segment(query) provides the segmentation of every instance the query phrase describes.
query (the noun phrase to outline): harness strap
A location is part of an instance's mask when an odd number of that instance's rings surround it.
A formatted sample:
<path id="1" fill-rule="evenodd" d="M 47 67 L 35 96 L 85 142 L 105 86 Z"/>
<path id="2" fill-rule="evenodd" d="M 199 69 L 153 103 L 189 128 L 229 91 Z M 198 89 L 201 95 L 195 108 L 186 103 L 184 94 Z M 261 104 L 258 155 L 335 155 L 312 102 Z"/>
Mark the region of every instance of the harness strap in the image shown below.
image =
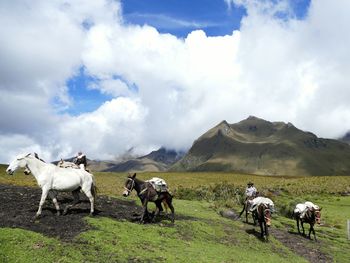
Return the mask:
<path id="1" fill-rule="evenodd" d="M 142 193 L 146 192 L 147 188 L 148 187 L 145 188 L 141 191 L 140 191 L 139 195 L 144 194 Z"/>

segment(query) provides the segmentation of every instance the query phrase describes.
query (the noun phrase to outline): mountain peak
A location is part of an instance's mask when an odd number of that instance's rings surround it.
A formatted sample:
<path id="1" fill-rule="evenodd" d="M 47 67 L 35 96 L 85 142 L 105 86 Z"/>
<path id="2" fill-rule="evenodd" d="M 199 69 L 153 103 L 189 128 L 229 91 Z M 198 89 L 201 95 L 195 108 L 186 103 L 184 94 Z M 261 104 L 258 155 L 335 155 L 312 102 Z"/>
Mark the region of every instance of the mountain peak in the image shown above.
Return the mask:
<path id="1" fill-rule="evenodd" d="M 228 125 L 228 122 L 226 120 L 222 120 L 219 124 L 219 125 L 223 124 Z"/>
<path id="2" fill-rule="evenodd" d="M 225 135 L 227 135 L 231 133 L 231 128 L 229 123 L 225 120 L 222 121 L 216 126 L 212 129 L 212 132 L 216 133 L 214 134 L 219 133 Z"/>
<path id="3" fill-rule="evenodd" d="M 322 139 L 309 132 L 303 131 L 297 128 L 292 123 L 278 122 L 272 122 L 261 119 L 254 116 L 249 116 L 248 118 L 237 123 L 229 124 L 225 121 L 222 121 L 197 139 L 184 157 L 174 165 L 172 169 L 192 171 L 234 171 L 252 174 L 279 175 L 297 175 L 301 174 L 310 175 L 328 175 L 339 174 L 346 175 L 350 174 L 350 163 L 346 160 L 350 160 L 350 147 L 338 141 L 329 139 Z"/>
<path id="4" fill-rule="evenodd" d="M 270 122 L 265 120 L 261 118 L 259 118 L 255 116 L 250 115 L 249 117 L 239 122 L 240 123 L 270 123 Z"/>
<path id="5" fill-rule="evenodd" d="M 262 119 L 252 115 L 251 115 L 245 120 L 262 120 Z"/>
<path id="6" fill-rule="evenodd" d="M 222 121 L 215 127 L 220 128 L 229 128 L 230 126 L 230 124 L 225 120 Z"/>

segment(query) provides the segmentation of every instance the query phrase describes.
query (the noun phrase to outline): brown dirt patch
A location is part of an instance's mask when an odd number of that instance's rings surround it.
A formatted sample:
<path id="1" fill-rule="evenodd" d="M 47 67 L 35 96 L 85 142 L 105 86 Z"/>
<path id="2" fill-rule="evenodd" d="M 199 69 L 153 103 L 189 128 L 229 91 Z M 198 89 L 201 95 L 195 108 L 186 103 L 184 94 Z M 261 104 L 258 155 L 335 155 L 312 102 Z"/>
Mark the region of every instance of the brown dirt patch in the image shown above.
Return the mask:
<path id="1" fill-rule="evenodd" d="M 41 195 L 41 189 L 37 188 L 25 187 L 9 185 L 0 185 L 0 227 L 5 227 L 20 228 L 33 231 L 38 232 L 51 237 L 57 237 L 66 240 L 70 240 L 78 234 L 92 228 L 82 219 L 89 215 L 90 208 L 90 204 L 86 196 L 80 193 L 81 202 L 69 211 L 67 215 L 63 216 L 56 216 L 56 211 L 51 199 L 48 197 L 43 207 L 42 215 L 40 219 L 35 221 L 33 219 L 38 208 Z M 126 200 L 121 200 L 105 196 L 98 196 L 95 205 L 96 217 L 107 217 L 118 220 L 137 221 L 139 220 L 142 209 L 136 205 L 134 201 Z M 58 200 L 61 210 L 73 201 L 73 196 L 69 193 L 59 193 Z"/>
<path id="2" fill-rule="evenodd" d="M 270 234 L 272 235 L 279 241 L 284 245 L 289 248 L 295 253 L 305 258 L 310 262 L 315 263 L 320 263 L 333 262 L 332 258 L 328 255 L 324 254 L 319 248 L 323 246 L 322 241 L 318 241 L 316 242 L 300 235 L 297 233 L 287 231 L 287 228 L 285 231 L 274 228 L 270 228 Z"/>

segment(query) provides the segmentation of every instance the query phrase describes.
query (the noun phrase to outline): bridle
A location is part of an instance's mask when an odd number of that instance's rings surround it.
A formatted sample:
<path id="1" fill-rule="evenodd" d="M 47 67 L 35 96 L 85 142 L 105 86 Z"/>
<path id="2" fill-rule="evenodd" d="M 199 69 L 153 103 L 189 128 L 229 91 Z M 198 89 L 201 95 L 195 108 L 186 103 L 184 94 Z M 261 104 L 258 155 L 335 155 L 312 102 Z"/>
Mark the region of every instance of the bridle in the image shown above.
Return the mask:
<path id="1" fill-rule="evenodd" d="M 131 185 L 130 189 L 124 186 L 124 189 L 128 192 L 128 196 L 134 188 L 135 184 L 135 183 L 134 179 L 130 178 L 127 178 L 127 179 L 132 181 L 132 185 Z"/>
<path id="2" fill-rule="evenodd" d="M 264 213 L 264 219 L 267 220 L 267 219 L 270 220 L 271 214 L 271 210 L 269 205 L 265 204 L 263 204 L 264 206 L 264 210 L 263 215 Z M 269 215 L 270 217 L 267 216 Z"/>
<path id="3" fill-rule="evenodd" d="M 316 210 L 312 211 L 314 215 L 315 219 L 314 219 L 316 223 L 320 224 L 320 220 L 321 216 L 320 210 Z"/>

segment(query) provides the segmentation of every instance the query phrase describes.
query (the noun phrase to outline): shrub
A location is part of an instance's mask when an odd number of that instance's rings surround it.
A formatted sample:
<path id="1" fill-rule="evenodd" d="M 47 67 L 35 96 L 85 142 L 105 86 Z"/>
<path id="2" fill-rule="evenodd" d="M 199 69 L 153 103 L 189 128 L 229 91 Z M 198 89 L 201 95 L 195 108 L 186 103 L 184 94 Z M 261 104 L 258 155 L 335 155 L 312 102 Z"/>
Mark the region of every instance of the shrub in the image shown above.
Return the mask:
<path id="1" fill-rule="evenodd" d="M 242 188 L 234 186 L 233 184 L 228 184 L 224 182 L 213 185 L 210 185 L 187 188 L 180 186 L 174 191 L 174 196 L 179 199 L 192 200 L 203 200 L 211 202 L 216 201 L 225 201 L 227 206 L 231 202 L 238 204 L 242 204 L 244 199 L 244 191 Z"/>

